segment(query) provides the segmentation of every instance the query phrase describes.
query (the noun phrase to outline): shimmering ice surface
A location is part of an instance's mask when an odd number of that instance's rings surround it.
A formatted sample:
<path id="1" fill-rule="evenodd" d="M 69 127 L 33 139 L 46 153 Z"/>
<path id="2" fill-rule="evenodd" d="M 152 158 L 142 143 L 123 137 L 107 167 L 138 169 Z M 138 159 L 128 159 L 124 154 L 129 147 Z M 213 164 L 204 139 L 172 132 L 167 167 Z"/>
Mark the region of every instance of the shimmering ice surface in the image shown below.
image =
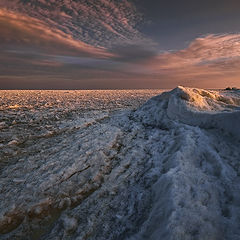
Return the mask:
<path id="1" fill-rule="evenodd" d="M 43 240 L 147 240 L 240 240 L 240 129 L 240 90 L 222 91 L 209 91 L 198 89 L 180 87 L 160 95 L 161 90 L 115 91 L 0 91 L 1 102 L 0 107 L 0 239 Z"/>
<path id="2" fill-rule="evenodd" d="M 0 110 L 8 110 L 15 109 L 24 111 L 35 111 L 62 110 L 60 111 L 79 110 L 81 109 L 86 110 L 110 110 L 126 108 L 135 108 L 137 107 L 151 97 L 160 94 L 164 90 L 43 90 L 45 91 L 37 90 L 0 90 L 0 98 L 1 102 L 0 106 Z"/>
<path id="3" fill-rule="evenodd" d="M 15 90 L 8 91 L 0 90 L 0 127 L 1 131 L 0 146 L 2 151 L 0 151 L 0 157 L 4 159 L 8 159 L 17 152 L 12 150 L 12 146 L 16 146 L 16 144 L 9 144 L 17 140 L 18 144 L 25 142 L 30 138 L 41 138 L 42 136 L 55 134 L 62 129 L 66 129 L 70 127 L 74 127 L 75 121 L 82 121 L 87 124 L 88 121 L 92 121 L 102 115 L 107 116 L 112 112 L 116 110 L 127 109 L 135 109 L 151 97 L 162 92 L 162 90 L 106 90 L 58 91 L 53 91 L 23 90 L 19 91 Z M 1 160 L 0 164 L 4 164 L 5 160 Z M 26 150 L 26 148 L 22 146 L 21 150 Z"/>

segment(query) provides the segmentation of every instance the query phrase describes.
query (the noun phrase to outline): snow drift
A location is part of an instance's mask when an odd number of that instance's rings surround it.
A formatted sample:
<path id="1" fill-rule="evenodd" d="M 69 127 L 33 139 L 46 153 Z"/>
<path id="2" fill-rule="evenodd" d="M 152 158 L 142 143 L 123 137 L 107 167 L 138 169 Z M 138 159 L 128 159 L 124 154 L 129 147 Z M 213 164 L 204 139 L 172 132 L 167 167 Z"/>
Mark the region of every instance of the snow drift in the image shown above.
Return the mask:
<path id="1" fill-rule="evenodd" d="M 130 239 L 144 239 L 165 239 L 184 240 L 189 239 L 198 240 L 240 239 L 239 225 L 236 221 L 240 216 L 240 205 L 238 193 L 240 189 L 239 166 L 240 154 L 239 143 L 240 133 L 239 129 L 240 117 L 240 91 L 225 92 L 221 91 L 208 91 L 200 89 L 185 88 L 180 86 L 173 90 L 152 98 L 136 111 L 136 116 L 144 123 L 145 127 L 150 126 L 156 129 L 160 128 L 169 133 L 168 138 L 163 140 L 162 145 L 164 149 L 159 155 L 161 167 L 161 174 L 158 180 L 153 186 L 154 197 L 153 205 L 148 218 L 142 226 L 141 230 Z"/>
<path id="2" fill-rule="evenodd" d="M 152 98 L 136 110 L 100 111 L 90 111 L 79 114 L 75 108 L 72 117 L 58 116 L 57 123 L 55 118 L 46 117 L 40 122 L 49 128 L 54 125 L 54 130 L 28 137 L 24 139 L 19 136 L 9 143 L 0 145 L 3 153 L 0 175 L 0 239 L 78 239 L 103 240 L 107 239 L 150 240 L 236 240 L 240 238 L 240 140 L 240 130 L 238 125 L 240 120 L 240 91 L 213 91 L 179 87 Z M 5 123 L 0 125 L 3 134 L 13 131 L 15 135 L 19 134 L 15 128 L 22 129 L 25 125 L 34 129 L 36 122 L 26 124 L 16 122 L 8 130 Z M 8 109 L 4 114 L 11 114 L 14 109 Z"/>
<path id="3" fill-rule="evenodd" d="M 209 129 L 212 128 L 219 128 L 233 135 L 238 138 L 240 137 L 240 130 L 239 126 L 240 120 L 240 91 L 233 91 L 232 95 L 227 92 L 208 91 L 200 89 L 186 88 L 180 86 L 170 92 L 166 92 L 149 100 L 141 109 L 143 111 L 142 115 L 145 123 L 149 122 L 156 125 L 161 125 L 163 118 L 167 115 L 169 119 L 191 125 Z"/>

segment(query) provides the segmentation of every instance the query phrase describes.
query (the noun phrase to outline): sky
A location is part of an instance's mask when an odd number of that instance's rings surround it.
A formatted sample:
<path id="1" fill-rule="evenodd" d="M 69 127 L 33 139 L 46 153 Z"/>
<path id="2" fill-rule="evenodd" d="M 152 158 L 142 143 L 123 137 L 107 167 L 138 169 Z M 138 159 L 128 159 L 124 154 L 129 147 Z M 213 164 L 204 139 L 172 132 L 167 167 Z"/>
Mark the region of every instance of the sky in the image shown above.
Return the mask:
<path id="1" fill-rule="evenodd" d="M 0 89 L 154 89 L 152 88 L 167 89 L 181 85 L 190 87 L 211 88 L 240 87 L 240 0 L 203 0 L 199 1 L 187 0 L 29 0 L 0 0 Z"/>

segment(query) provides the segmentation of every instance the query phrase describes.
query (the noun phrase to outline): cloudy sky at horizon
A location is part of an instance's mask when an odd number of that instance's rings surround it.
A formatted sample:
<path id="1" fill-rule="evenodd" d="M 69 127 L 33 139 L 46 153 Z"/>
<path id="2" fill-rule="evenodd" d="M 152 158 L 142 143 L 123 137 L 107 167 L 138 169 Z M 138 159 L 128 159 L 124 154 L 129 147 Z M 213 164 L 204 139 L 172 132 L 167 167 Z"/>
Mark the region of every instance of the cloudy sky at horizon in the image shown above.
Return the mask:
<path id="1" fill-rule="evenodd" d="M 207 88 L 223 88 L 229 86 L 240 87 L 240 34 L 239 30 L 240 18 L 239 12 L 240 2 L 236 0 L 222 1 L 210 0 L 195 1 L 157 0 L 51 0 L 0 0 L 0 89 L 127 89 L 150 88 L 172 88 L 178 85 Z"/>

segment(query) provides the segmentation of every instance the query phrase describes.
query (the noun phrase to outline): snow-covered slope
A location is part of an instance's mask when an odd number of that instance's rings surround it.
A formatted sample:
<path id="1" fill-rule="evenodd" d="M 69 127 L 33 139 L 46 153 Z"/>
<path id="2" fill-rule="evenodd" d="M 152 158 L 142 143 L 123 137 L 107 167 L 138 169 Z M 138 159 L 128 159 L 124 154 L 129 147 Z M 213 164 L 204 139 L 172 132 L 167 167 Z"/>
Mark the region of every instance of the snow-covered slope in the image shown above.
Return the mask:
<path id="1" fill-rule="evenodd" d="M 240 131 L 239 127 L 240 121 L 240 91 L 224 92 L 209 91 L 179 87 L 169 92 L 164 93 L 151 99 L 140 108 L 136 113 L 137 118 L 141 119 L 145 126 L 150 126 L 154 128 L 160 128 L 169 133 L 163 143 L 163 149 L 159 156 L 159 161 L 161 165 L 161 174 L 158 180 L 153 186 L 154 195 L 153 204 L 148 220 L 143 225 L 141 231 L 130 239 L 172 239 L 176 240 L 197 239 L 225 239 L 240 239 L 240 199 L 239 195 L 240 187 Z"/>
<path id="2" fill-rule="evenodd" d="M 55 123 L 55 131 L 44 135 L 27 139 L 23 142 L 11 142 L 0 148 L 15 152 L 10 159 L 4 158 L 8 163 L 1 163 L 0 180 L 0 239 L 92 239 L 103 240 L 107 239 L 150 240 L 229 240 L 240 239 L 240 132 L 239 128 L 240 118 L 240 91 L 210 91 L 179 87 L 173 90 L 152 98 L 136 110 L 100 111 L 90 111 L 81 115 L 74 115 L 74 119 L 61 121 L 61 123 Z"/>
<path id="3" fill-rule="evenodd" d="M 186 88 L 180 86 L 170 92 L 166 92 L 161 95 L 154 97 L 141 108 L 143 120 L 145 123 L 149 122 L 154 125 L 161 125 L 163 118 L 167 115 L 169 119 L 173 120 L 194 126 L 198 126 L 204 128 L 216 128 L 221 129 L 239 138 L 240 136 L 240 130 L 239 126 L 240 120 L 240 91 L 235 91 L 231 94 L 228 92 L 206 91 L 207 90 Z"/>

